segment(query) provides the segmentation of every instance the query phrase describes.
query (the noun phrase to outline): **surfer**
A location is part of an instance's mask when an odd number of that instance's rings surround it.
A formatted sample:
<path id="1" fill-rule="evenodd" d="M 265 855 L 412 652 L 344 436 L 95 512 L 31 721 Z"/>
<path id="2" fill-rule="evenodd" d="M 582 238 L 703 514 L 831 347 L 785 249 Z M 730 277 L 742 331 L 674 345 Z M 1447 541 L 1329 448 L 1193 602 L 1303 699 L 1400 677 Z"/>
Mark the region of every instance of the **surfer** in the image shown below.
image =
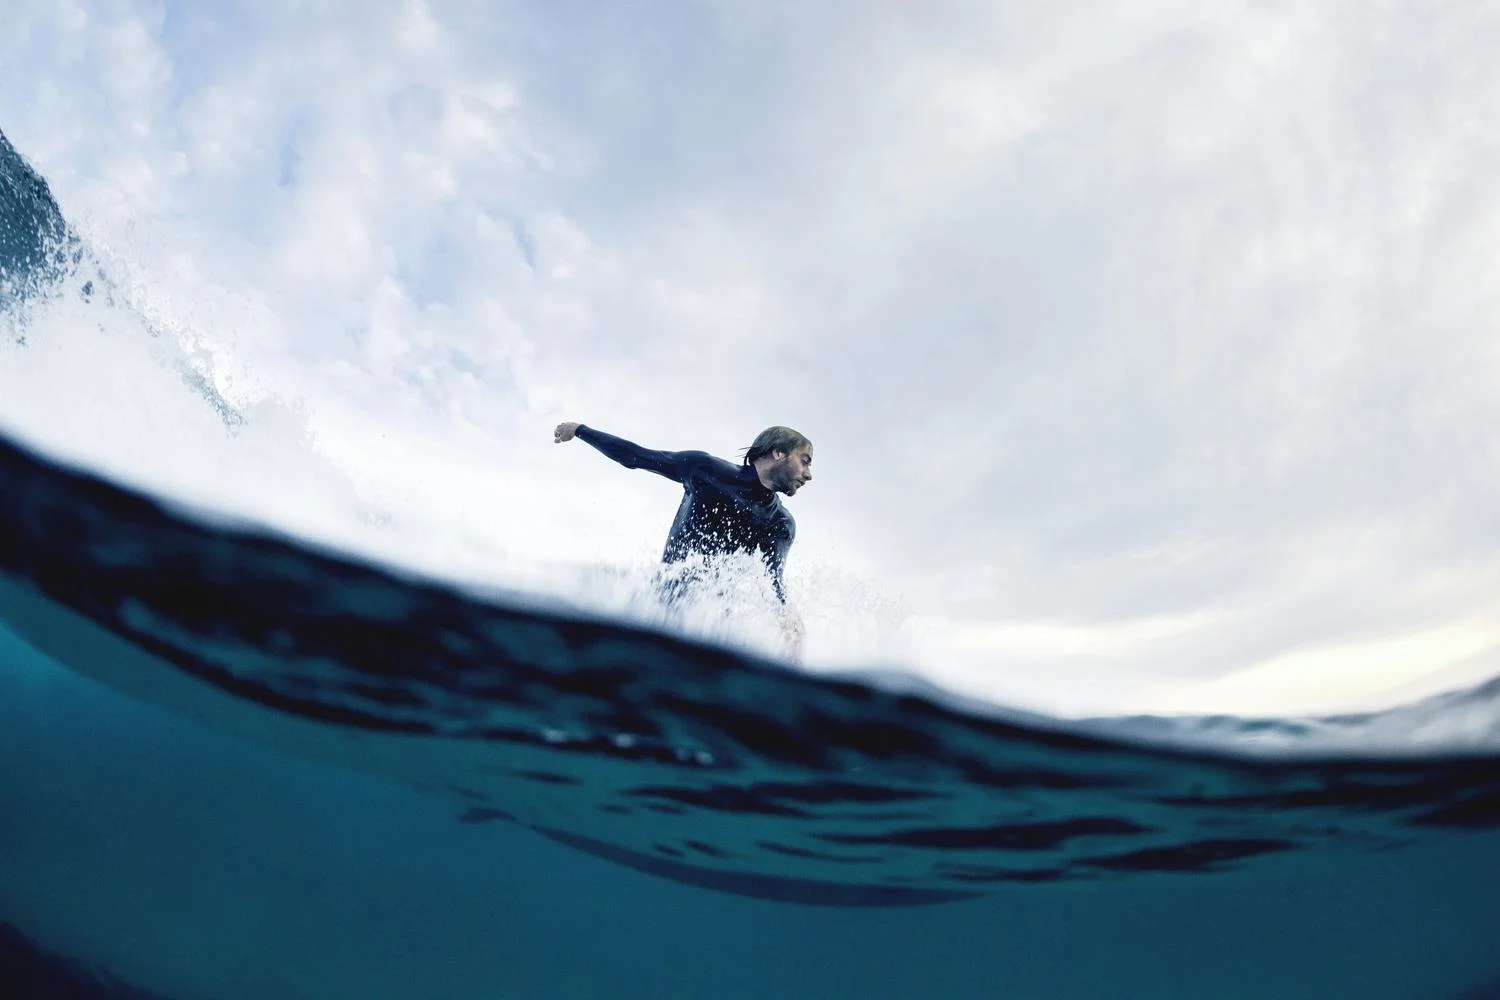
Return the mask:
<path id="1" fill-rule="evenodd" d="M 684 486 L 683 498 L 669 532 L 662 558 L 665 564 L 681 563 L 693 552 L 708 557 L 737 551 L 758 553 L 768 569 L 775 594 L 781 603 L 784 634 L 794 657 L 800 650 L 803 626 L 799 616 L 788 604 L 783 577 L 785 558 L 795 537 L 795 521 L 777 494 L 792 496 L 812 479 L 813 446 L 805 436 L 785 426 L 772 426 L 761 432 L 748 447 L 739 466 L 701 451 L 655 451 L 576 422 L 563 422 L 554 429 L 555 444 L 579 438 L 623 466 L 652 471 Z M 679 577 L 666 586 L 669 601 L 682 595 L 683 582 Z"/>

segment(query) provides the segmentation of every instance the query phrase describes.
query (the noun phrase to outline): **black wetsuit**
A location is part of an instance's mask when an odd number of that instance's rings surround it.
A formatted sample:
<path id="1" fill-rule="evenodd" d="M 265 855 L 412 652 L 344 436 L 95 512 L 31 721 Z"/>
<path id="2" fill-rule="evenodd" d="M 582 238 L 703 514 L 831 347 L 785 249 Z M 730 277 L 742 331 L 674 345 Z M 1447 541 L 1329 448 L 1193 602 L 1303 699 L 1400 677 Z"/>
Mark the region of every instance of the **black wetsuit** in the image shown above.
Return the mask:
<path id="1" fill-rule="evenodd" d="M 711 556 L 737 551 L 759 552 L 769 569 L 775 593 L 783 603 L 786 599 L 783 577 L 784 560 L 795 536 L 795 521 L 776 493 L 763 485 L 750 465 L 737 466 L 701 451 L 668 452 L 645 449 L 633 443 L 580 424 L 575 435 L 624 467 L 649 470 L 681 484 L 685 492 L 667 539 L 663 557 L 665 564 L 683 561 L 691 552 Z"/>

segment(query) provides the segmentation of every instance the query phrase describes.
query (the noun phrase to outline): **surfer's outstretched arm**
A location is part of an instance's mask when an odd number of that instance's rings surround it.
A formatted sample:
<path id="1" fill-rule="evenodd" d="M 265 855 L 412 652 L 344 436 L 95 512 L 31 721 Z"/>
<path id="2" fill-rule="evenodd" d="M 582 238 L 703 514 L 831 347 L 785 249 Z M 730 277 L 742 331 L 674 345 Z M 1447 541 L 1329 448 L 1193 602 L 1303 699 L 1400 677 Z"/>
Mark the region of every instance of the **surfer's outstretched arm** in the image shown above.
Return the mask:
<path id="1" fill-rule="evenodd" d="M 589 444 L 606 456 L 628 468 L 647 470 L 681 483 L 692 463 L 704 457 L 702 452 L 673 452 L 647 449 L 626 440 L 578 423 L 568 422 L 558 425 L 553 437 L 556 443 L 570 440 L 575 436 Z"/>

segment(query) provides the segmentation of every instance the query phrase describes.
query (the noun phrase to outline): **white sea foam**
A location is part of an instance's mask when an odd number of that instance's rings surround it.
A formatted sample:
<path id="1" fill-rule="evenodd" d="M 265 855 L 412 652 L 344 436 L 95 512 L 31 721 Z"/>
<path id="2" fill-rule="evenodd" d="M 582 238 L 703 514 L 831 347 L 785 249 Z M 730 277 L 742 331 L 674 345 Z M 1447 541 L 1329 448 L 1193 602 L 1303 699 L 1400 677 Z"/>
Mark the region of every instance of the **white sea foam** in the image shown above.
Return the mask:
<path id="1" fill-rule="evenodd" d="M 619 619 L 775 657 L 789 655 L 778 604 L 762 566 L 749 556 L 690 566 L 703 582 L 670 608 L 659 597 L 659 558 L 645 546 L 633 557 L 590 561 L 581 549 L 557 553 L 558 525 L 527 522 L 525 505 L 507 504 L 510 484 L 542 473 L 507 467 L 508 454 L 498 440 L 487 453 L 463 440 L 445 442 L 442 423 L 432 415 L 365 427 L 333 397 L 283 396 L 273 378 L 248 366 L 213 332 L 172 326 L 173 305 L 146 288 L 121 287 L 91 269 L 69 279 L 50 297 L 8 317 L 10 335 L 0 353 L 0 428 L 45 453 L 169 500 L 199 517 L 268 529 L 402 571 L 442 579 L 481 593 Z M 791 578 L 806 596 L 796 603 L 808 635 L 798 661 L 814 666 L 869 662 L 895 663 L 907 654 L 900 603 L 836 566 L 795 566 Z M 369 449 L 388 447 L 392 437 L 401 439 L 399 461 L 368 461 Z M 491 489 L 487 498 L 465 491 Z"/>

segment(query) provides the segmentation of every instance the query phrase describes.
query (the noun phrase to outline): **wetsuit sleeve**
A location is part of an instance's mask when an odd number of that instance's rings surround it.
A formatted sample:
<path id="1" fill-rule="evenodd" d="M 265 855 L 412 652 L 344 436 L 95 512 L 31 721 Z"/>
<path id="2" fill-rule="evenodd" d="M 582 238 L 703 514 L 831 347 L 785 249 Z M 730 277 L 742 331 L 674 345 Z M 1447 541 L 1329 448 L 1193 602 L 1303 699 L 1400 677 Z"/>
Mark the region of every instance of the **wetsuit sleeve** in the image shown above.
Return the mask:
<path id="1" fill-rule="evenodd" d="M 783 574 L 784 570 L 785 560 L 795 536 L 795 523 L 789 522 L 787 536 L 778 540 L 767 554 L 766 560 L 771 577 L 774 592 L 781 603 L 785 604 L 787 600 Z"/>
<path id="2" fill-rule="evenodd" d="M 580 424 L 575 435 L 611 459 L 628 468 L 647 470 L 681 483 L 701 452 L 672 452 L 647 449 L 626 440 Z"/>

